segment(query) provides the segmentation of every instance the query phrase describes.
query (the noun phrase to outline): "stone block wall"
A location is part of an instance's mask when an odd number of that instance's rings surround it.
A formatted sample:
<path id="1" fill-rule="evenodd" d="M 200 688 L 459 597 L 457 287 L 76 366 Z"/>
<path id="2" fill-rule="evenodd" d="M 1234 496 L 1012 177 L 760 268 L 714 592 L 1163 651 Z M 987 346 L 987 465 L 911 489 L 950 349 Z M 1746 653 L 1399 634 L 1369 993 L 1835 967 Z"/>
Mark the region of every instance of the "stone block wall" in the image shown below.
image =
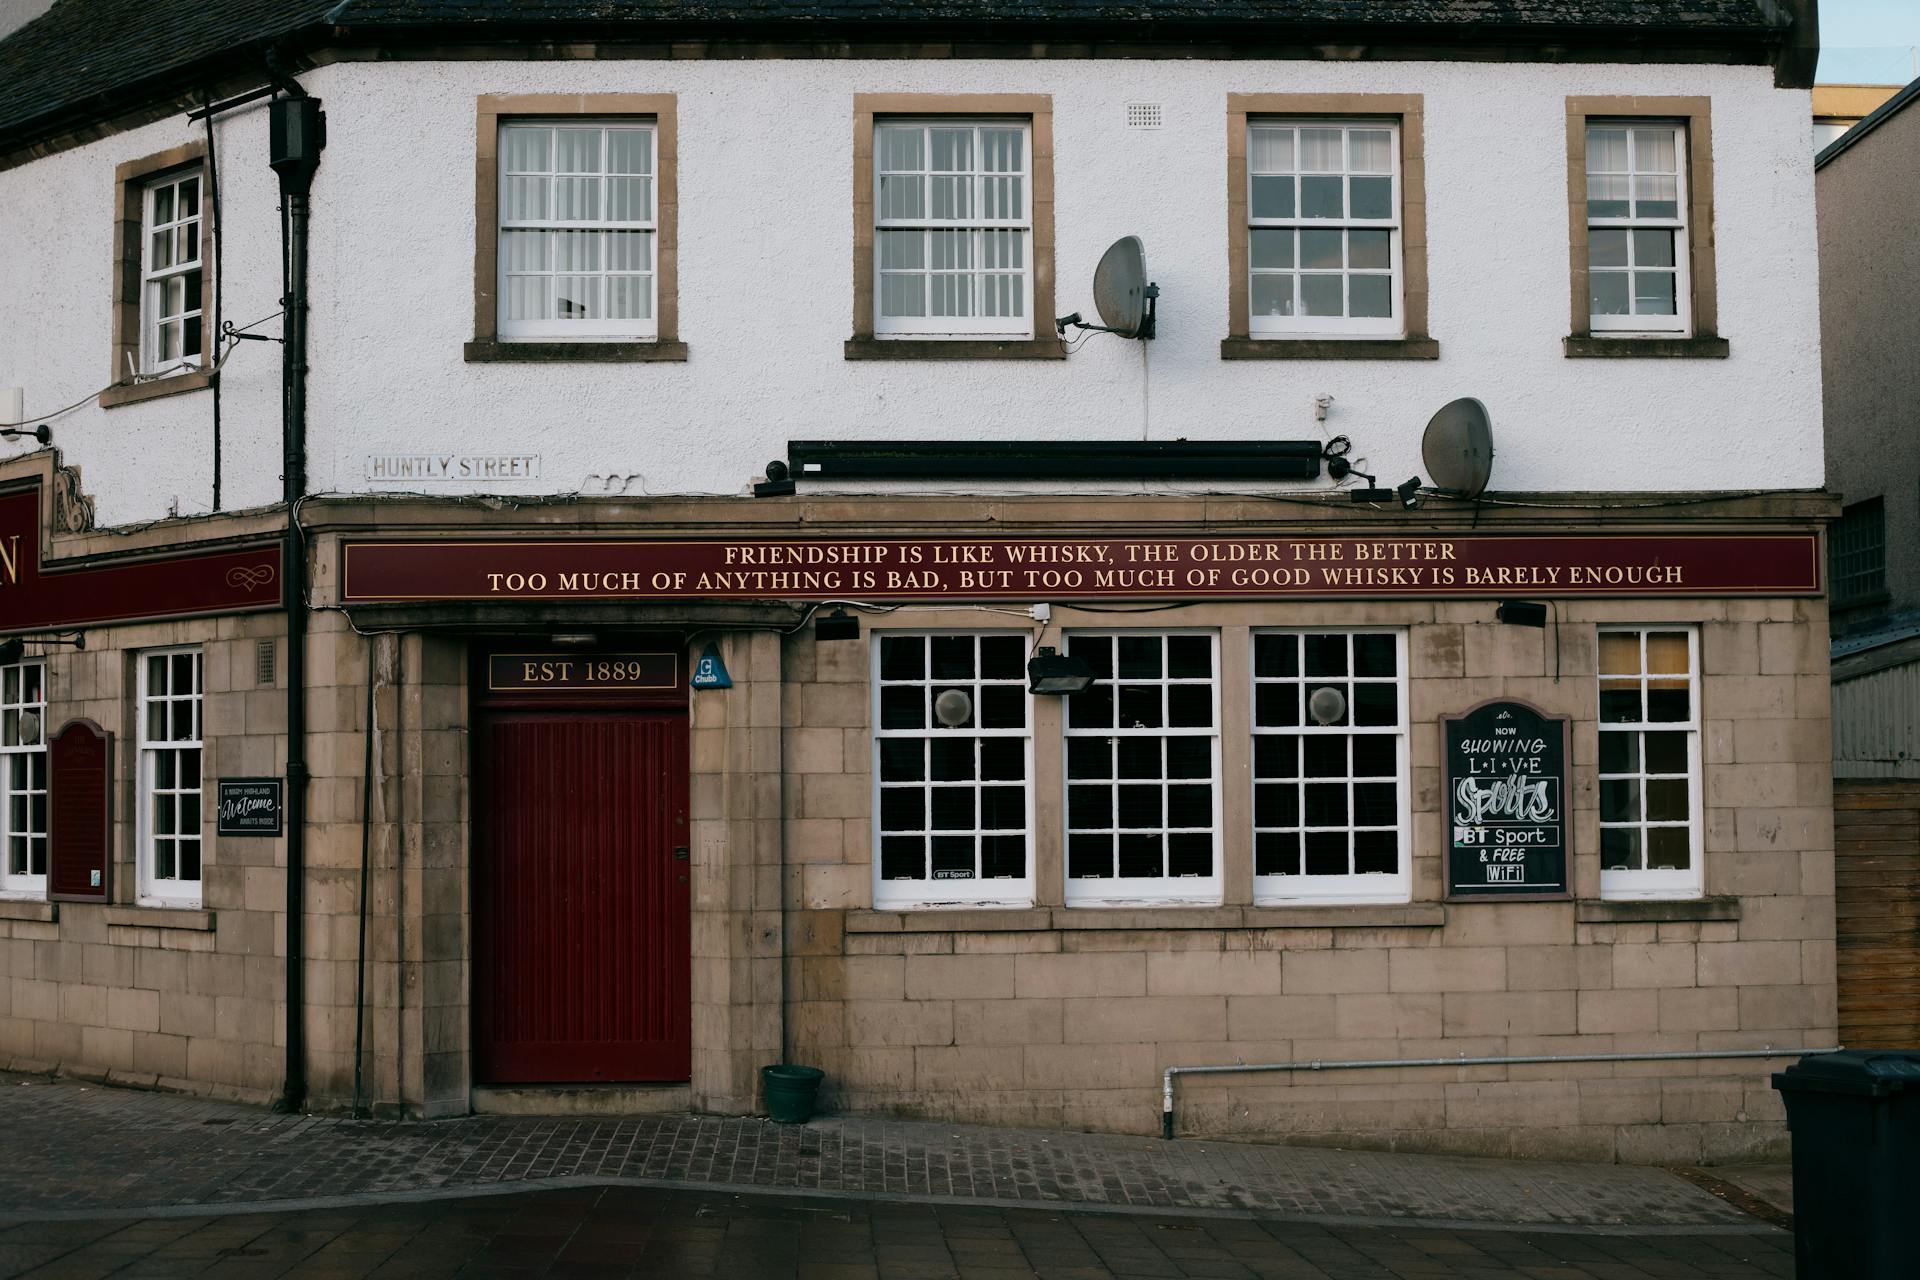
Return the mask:
<path id="1" fill-rule="evenodd" d="M 1390 624 L 1409 628 L 1414 838 L 1413 900 L 1405 906 L 1257 906 L 1252 904 L 1245 750 L 1225 741 L 1222 908 L 1096 910 L 1061 907 L 1060 801 L 1058 699 L 1034 700 L 1036 907 L 1024 911 L 871 912 L 869 643 L 788 638 L 783 706 L 791 772 L 785 802 L 789 893 L 796 904 L 789 1013 L 799 1059 L 827 1068 L 829 1105 L 852 1111 L 1146 1133 L 1160 1126 L 1161 1072 L 1176 1065 L 1822 1047 L 1835 1042 L 1833 876 L 1824 604 L 1816 601 L 1562 602 L 1556 633 L 1497 625 L 1483 602 L 1199 608 L 1157 613 L 1139 626 L 1219 626 L 1225 654 L 1254 626 Z M 1767 1079 L 1776 1059 L 1257 1072 L 1180 1079 L 1177 1115 L 1181 1134 L 1441 1151 L 1691 1163 L 1777 1154 L 1786 1147 L 1783 1114 Z M 1688 903 L 1599 901 L 1595 623 L 1699 623 L 1706 898 Z M 1570 718 L 1575 901 L 1485 904 L 1442 902 L 1441 716 L 1504 695 Z M 1001 620 L 928 612 L 909 625 L 981 631 Z M 1111 627 L 1117 619 L 1055 607 L 1058 626 Z"/>
<path id="2" fill-rule="evenodd" d="M 278 1094 L 284 1075 L 285 840 L 214 835 L 215 778 L 285 772 L 284 623 L 279 613 L 267 613 L 140 625 L 88 627 L 86 649 L 47 647 L 48 739 L 71 718 L 90 718 L 113 735 L 113 806 L 111 904 L 0 897 L 0 1066 L 23 1071 L 53 1070 L 125 1084 L 181 1089 L 261 1102 Z M 198 909 L 139 905 L 135 857 L 138 750 L 135 664 L 144 650 L 197 644 L 203 655 L 203 899 Z M 257 680 L 261 643 L 274 646 L 272 683 Z"/>

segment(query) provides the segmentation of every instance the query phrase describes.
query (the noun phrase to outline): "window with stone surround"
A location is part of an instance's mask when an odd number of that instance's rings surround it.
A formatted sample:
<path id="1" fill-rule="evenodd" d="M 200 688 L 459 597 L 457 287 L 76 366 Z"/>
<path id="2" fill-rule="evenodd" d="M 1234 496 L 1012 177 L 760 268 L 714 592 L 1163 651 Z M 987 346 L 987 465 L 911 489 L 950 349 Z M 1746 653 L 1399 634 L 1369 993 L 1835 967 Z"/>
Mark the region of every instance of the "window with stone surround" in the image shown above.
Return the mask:
<path id="1" fill-rule="evenodd" d="M 1702 817 L 1698 631 L 1691 626 L 1665 625 L 1657 627 L 1607 627 L 1598 635 L 1598 776 L 1602 898 L 1692 898 L 1702 894 Z"/>
<path id="2" fill-rule="evenodd" d="M 1631 332 L 1684 335 L 1690 328 L 1686 171 L 1687 140 L 1684 126 L 1667 121 L 1589 121 L 1586 128 L 1587 254 L 1591 330 L 1595 332 Z"/>
<path id="3" fill-rule="evenodd" d="M 1877 602 L 1886 597 L 1886 543 L 1884 498 L 1875 497 L 1864 501 L 1848 504 L 1829 532 L 1829 561 L 1831 593 L 1834 606 L 1842 608 Z"/>
<path id="4" fill-rule="evenodd" d="M 116 187 L 110 385 L 97 398 L 103 408 L 210 386 L 215 321 L 211 270 L 215 204 L 207 187 L 204 145 L 192 143 L 118 165 L 115 174 Z"/>
<path id="5" fill-rule="evenodd" d="M 48 766 L 45 729 L 46 705 L 46 665 L 38 660 L 0 666 L 0 849 L 0 891 L 11 895 L 44 896 L 47 882 Z"/>
<path id="6" fill-rule="evenodd" d="M 196 907 L 201 904 L 202 854 L 201 818 L 203 685 L 201 651 L 196 647 L 143 652 L 137 656 L 138 801 L 137 834 L 141 899 L 159 904 Z"/>
<path id="7" fill-rule="evenodd" d="M 1220 846 L 1221 812 L 1217 634 L 1209 632 L 1128 632 L 1068 632 L 1067 653 L 1088 663 L 1096 683 L 1066 700 L 1066 905 L 1081 906 L 1217 904 L 1221 901 Z"/>
<path id="8" fill-rule="evenodd" d="M 1405 632 L 1393 630 L 1274 630 L 1253 635 L 1252 694 L 1255 896 L 1257 902 L 1405 902 L 1410 896 L 1410 796 Z"/>
<path id="9" fill-rule="evenodd" d="M 1033 902 L 1031 700 L 1026 688 L 1026 633 L 933 634 L 880 632 L 874 636 L 874 773 L 877 802 L 874 908 L 882 910 L 922 907 L 1027 906 Z"/>

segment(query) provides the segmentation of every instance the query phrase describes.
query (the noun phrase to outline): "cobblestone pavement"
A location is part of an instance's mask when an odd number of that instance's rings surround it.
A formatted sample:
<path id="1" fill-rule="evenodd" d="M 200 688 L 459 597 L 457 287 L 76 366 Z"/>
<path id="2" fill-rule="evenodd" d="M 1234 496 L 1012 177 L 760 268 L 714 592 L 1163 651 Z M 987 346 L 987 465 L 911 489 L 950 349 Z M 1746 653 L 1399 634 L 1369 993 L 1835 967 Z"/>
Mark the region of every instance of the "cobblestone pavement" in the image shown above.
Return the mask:
<path id="1" fill-rule="evenodd" d="M 914 1204 L 620 1186 L 513 1193 L 439 1201 L 148 1219 L 23 1224 L 0 1229 L 0 1276 L 89 1280 L 95 1277 L 395 1277 L 726 1277 L 811 1280 L 1078 1280 L 1095 1277 L 1266 1277 L 1280 1280 L 1457 1280 L 1530 1277 L 1536 1280 L 1742 1280 L 1793 1275 L 1792 1237 L 1773 1231 L 1703 1235 L 1656 1227 L 1639 1236 L 1596 1232 L 1466 1230 L 1411 1223 L 1386 1226 L 1263 1220 L 1248 1214 L 1128 1214 L 1054 1206 Z"/>

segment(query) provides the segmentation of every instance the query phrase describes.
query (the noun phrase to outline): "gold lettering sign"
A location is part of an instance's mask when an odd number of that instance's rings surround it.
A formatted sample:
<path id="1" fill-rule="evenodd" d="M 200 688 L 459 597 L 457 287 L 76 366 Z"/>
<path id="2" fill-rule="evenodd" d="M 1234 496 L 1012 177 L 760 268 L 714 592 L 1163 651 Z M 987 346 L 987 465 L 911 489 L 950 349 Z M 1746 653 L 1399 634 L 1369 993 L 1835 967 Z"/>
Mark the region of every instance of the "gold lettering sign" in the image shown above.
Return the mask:
<path id="1" fill-rule="evenodd" d="M 18 581 L 19 535 L 12 535 L 0 542 L 0 585 L 10 584 Z"/>
<path id="2" fill-rule="evenodd" d="M 607 692 L 674 689 L 678 684 L 678 654 L 668 653 L 577 653 L 493 654 L 488 658 L 488 686 L 491 691 L 532 693 Z"/>

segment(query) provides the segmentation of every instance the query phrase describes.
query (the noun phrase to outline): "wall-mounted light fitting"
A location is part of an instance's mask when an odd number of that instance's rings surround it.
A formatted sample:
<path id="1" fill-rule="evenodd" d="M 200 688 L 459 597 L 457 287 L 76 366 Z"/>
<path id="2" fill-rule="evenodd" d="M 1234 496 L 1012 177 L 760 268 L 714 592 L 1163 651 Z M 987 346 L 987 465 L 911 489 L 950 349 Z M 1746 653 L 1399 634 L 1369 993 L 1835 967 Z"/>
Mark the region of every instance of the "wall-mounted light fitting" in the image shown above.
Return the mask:
<path id="1" fill-rule="evenodd" d="M 814 624 L 816 641 L 832 641 L 857 639 L 859 634 L 859 620 L 841 607 L 828 614 L 817 615 Z"/>
<path id="2" fill-rule="evenodd" d="M 1064 696 L 1082 692 L 1094 682 L 1094 675 L 1089 665 L 1082 659 L 1058 653 L 1053 646 L 1041 646 L 1036 649 L 1028 664 L 1029 693 Z"/>
<path id="3" fill-rule="evenodd" d="M 1510 600 L 1499 602 L 1496 611 L 1496 618 L 1501 623 L 1538 628 L 1546 627 L 1548 610 L 1546 605 L 1537 602 Z"/>

